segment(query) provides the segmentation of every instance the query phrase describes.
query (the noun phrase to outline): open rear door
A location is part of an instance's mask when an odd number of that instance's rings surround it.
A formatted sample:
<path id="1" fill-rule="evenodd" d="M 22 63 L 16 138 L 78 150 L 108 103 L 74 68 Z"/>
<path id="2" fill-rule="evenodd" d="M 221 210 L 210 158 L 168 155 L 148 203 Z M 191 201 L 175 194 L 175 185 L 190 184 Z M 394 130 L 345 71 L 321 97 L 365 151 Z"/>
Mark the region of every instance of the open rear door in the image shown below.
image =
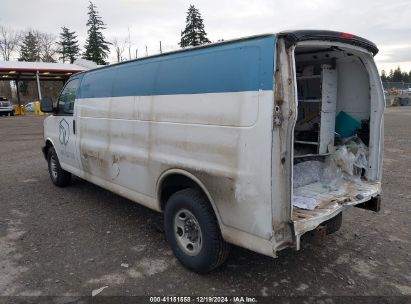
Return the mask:
<path id="1" fill-rule="evenodd" d="M 291 190 L 292 194 L 291 219 L 293 223 L 295 239 L 297 250 L 300 246 L 300 237 L 305 233 L 316 228 L 322 223 L 336 216 L 349 206 L 362 206 L 377 199 L 381 190 L 382 134 L 384 103 L 384 97 L 380 79 L 373 58 L 378 52 L 376 45 L 365 39 L 350 34 L 330 31 L 314 31 L 305 31 L 282 32 L 278 36 L 284 39 L 286 48 L 293 50 L 294 66 L 295 98 L 297 106 L 297 119 L 292 133 L 293 139 L 293 178 Z M 353 129 L 359 134 L 367 133 L 361 142 L 366 160 L 360 171 L 356 171 L 354 176 L 342 176 L 338 183 L 330 180 L 325 182 L 321 176 L 330 160 L 335 161 L 336 151 L 352 146 L 348 139 L 356 133 L 344 137 L 339 134 L 336 126 L 337 116 L 342 112 L 357 119 L 360 125 L 367 122 L 368 129 Z M 295 170 L 296 166 L 308 162 L 307 181 L 296 183 L 296 177 L 302 176 L 302 170 Z M 309 202 L 315 202 L 314 207 L 304 207 L 305 200 Z M 312 177 L 317 169 L 319 179 Z"/>

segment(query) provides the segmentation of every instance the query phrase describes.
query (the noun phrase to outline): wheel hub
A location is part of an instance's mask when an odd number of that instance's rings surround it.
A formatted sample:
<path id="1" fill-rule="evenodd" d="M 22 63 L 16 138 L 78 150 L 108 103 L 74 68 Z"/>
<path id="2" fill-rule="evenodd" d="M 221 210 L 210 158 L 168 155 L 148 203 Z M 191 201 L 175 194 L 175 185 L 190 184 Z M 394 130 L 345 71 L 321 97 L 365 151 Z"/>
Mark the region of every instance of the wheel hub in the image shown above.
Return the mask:
<path id="1" fill-rule="evenodd" d="M 189 219 L 185 221 L 184 227 L 184 231 L 187 235 L 187 238 L 192 242 L 196 242 L 198 239 L 198 229 L 196 225 L 193 220 Z"/>
<path id="2" fill-rule="evenodd" d="M 191 212 L 186 209 L 183 209 L 176 213 L 174 220 L 174 232 L 175 238 L 179 247 L 187 254 L 191 256 L 195 256 L 201 251 L 202 245 L 202 235 L 201 228 L 195 216 Z"/>

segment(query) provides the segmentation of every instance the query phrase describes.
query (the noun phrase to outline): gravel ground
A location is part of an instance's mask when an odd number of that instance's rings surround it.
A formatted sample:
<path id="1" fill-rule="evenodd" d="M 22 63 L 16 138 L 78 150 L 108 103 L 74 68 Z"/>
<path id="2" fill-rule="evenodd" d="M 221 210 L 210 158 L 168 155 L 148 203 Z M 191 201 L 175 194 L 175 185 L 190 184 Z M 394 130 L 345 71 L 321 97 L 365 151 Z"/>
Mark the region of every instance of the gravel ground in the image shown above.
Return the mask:
<path id="1" fill-rule="evenodd" d="M 41 153 L 43 117 L 0 117 L 0 295 L 51 296 L 90 296 L 94 290 L 107 286 L 99 295 L 217 295 L 338 296 L 346 295 L 355 296 L 369 295 L 388 296 L 411 295 L 410 216 L 411 190 L 411 107 L 388 108 L 385 117 L 385 144 L 382 212 L 378 213 L 353 208 L 344 213 L 341 231 L 321 239 L 306 238 L 302 242 L 302 250 L 298 252 L 291 249 L 282 251 L 278 259 L 269 258 L 237 247 L 233 248 L 226 265 L 208 275 L 200 276 L 184 269 L 173 256 L 163 236 L 162 215 L 77 178 L 69 188 L 55 188 L 49 180 L 46 163 Z"/>

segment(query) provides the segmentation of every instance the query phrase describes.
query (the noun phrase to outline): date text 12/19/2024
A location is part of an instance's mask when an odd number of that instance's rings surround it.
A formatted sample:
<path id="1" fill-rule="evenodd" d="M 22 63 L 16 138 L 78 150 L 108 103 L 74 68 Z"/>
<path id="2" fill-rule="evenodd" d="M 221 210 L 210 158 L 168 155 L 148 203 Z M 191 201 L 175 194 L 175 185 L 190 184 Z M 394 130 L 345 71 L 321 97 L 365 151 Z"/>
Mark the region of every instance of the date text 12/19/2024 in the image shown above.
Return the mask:
<path id="1" fill-rule="evenodd" d="M 243 296 L 197 296 L 193 297 L 187 296 L 154 296 L 150 298 L 150 303 L 258 303 L 258 301 L 255 297 Z"/>

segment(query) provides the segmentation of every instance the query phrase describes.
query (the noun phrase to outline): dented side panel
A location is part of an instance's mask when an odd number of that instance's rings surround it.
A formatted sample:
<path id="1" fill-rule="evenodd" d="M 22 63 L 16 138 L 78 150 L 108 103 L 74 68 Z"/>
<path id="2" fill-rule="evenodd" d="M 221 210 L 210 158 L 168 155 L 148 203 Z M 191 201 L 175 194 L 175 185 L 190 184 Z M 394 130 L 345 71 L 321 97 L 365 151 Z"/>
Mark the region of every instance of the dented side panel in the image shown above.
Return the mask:
<path id="1" fill-rule="evenodd" d="M 157 181 L 162 172 L 175 168 L 183 169 L 200 179 L 210 193 L 219 213 L 222 224 L 229 226 L 266 239 L 271 238 L 270 162 L 271 136 L 270 132 L 271 118 L 267 113 L 272 112 L 273 91 L 261 91 L 259 92 L 221 93 L 202 95 L 185 95 L 173 96 L 165 103 L 165 96 L 137 97 L 136 103 L 147 104 L 149 99 L 154 108 L 150 111 L 146 106 L 139 107 L 139 113 L 130 114 L 125 99 L 111 98 L 95 100 L 79 100 L 77 105 L 79 114 L 79 149 L 82 170 L 91 175 L 150 197 L 155 197 Z M 186 106 L 179 114 L 174 108 L 190 102 L 198 104 L 197 108 Z M 211 115 L 218 103 L 231 103 L 233 107 L 221 106 L 217 114 Z M 129 104 L 134 104 L 134 97 L 129 97 Z M 154 110 L 158 103 L 162 105 L 160 110 Z M 114 106 L 118 107 L 116 111 L 111 110 Z M 234 109 L 234 101 L 239 109 Z M 135 116 L 142 119 L 129 119 Z M 223 117 L 228 117 L 225 121 L 221 121 Z M 193 117 L 198 118 L 193 124 Z M 114 112 L 116 118 L 111 118 Z M 158 209 L 157 203 L 153 208 Z"/>

